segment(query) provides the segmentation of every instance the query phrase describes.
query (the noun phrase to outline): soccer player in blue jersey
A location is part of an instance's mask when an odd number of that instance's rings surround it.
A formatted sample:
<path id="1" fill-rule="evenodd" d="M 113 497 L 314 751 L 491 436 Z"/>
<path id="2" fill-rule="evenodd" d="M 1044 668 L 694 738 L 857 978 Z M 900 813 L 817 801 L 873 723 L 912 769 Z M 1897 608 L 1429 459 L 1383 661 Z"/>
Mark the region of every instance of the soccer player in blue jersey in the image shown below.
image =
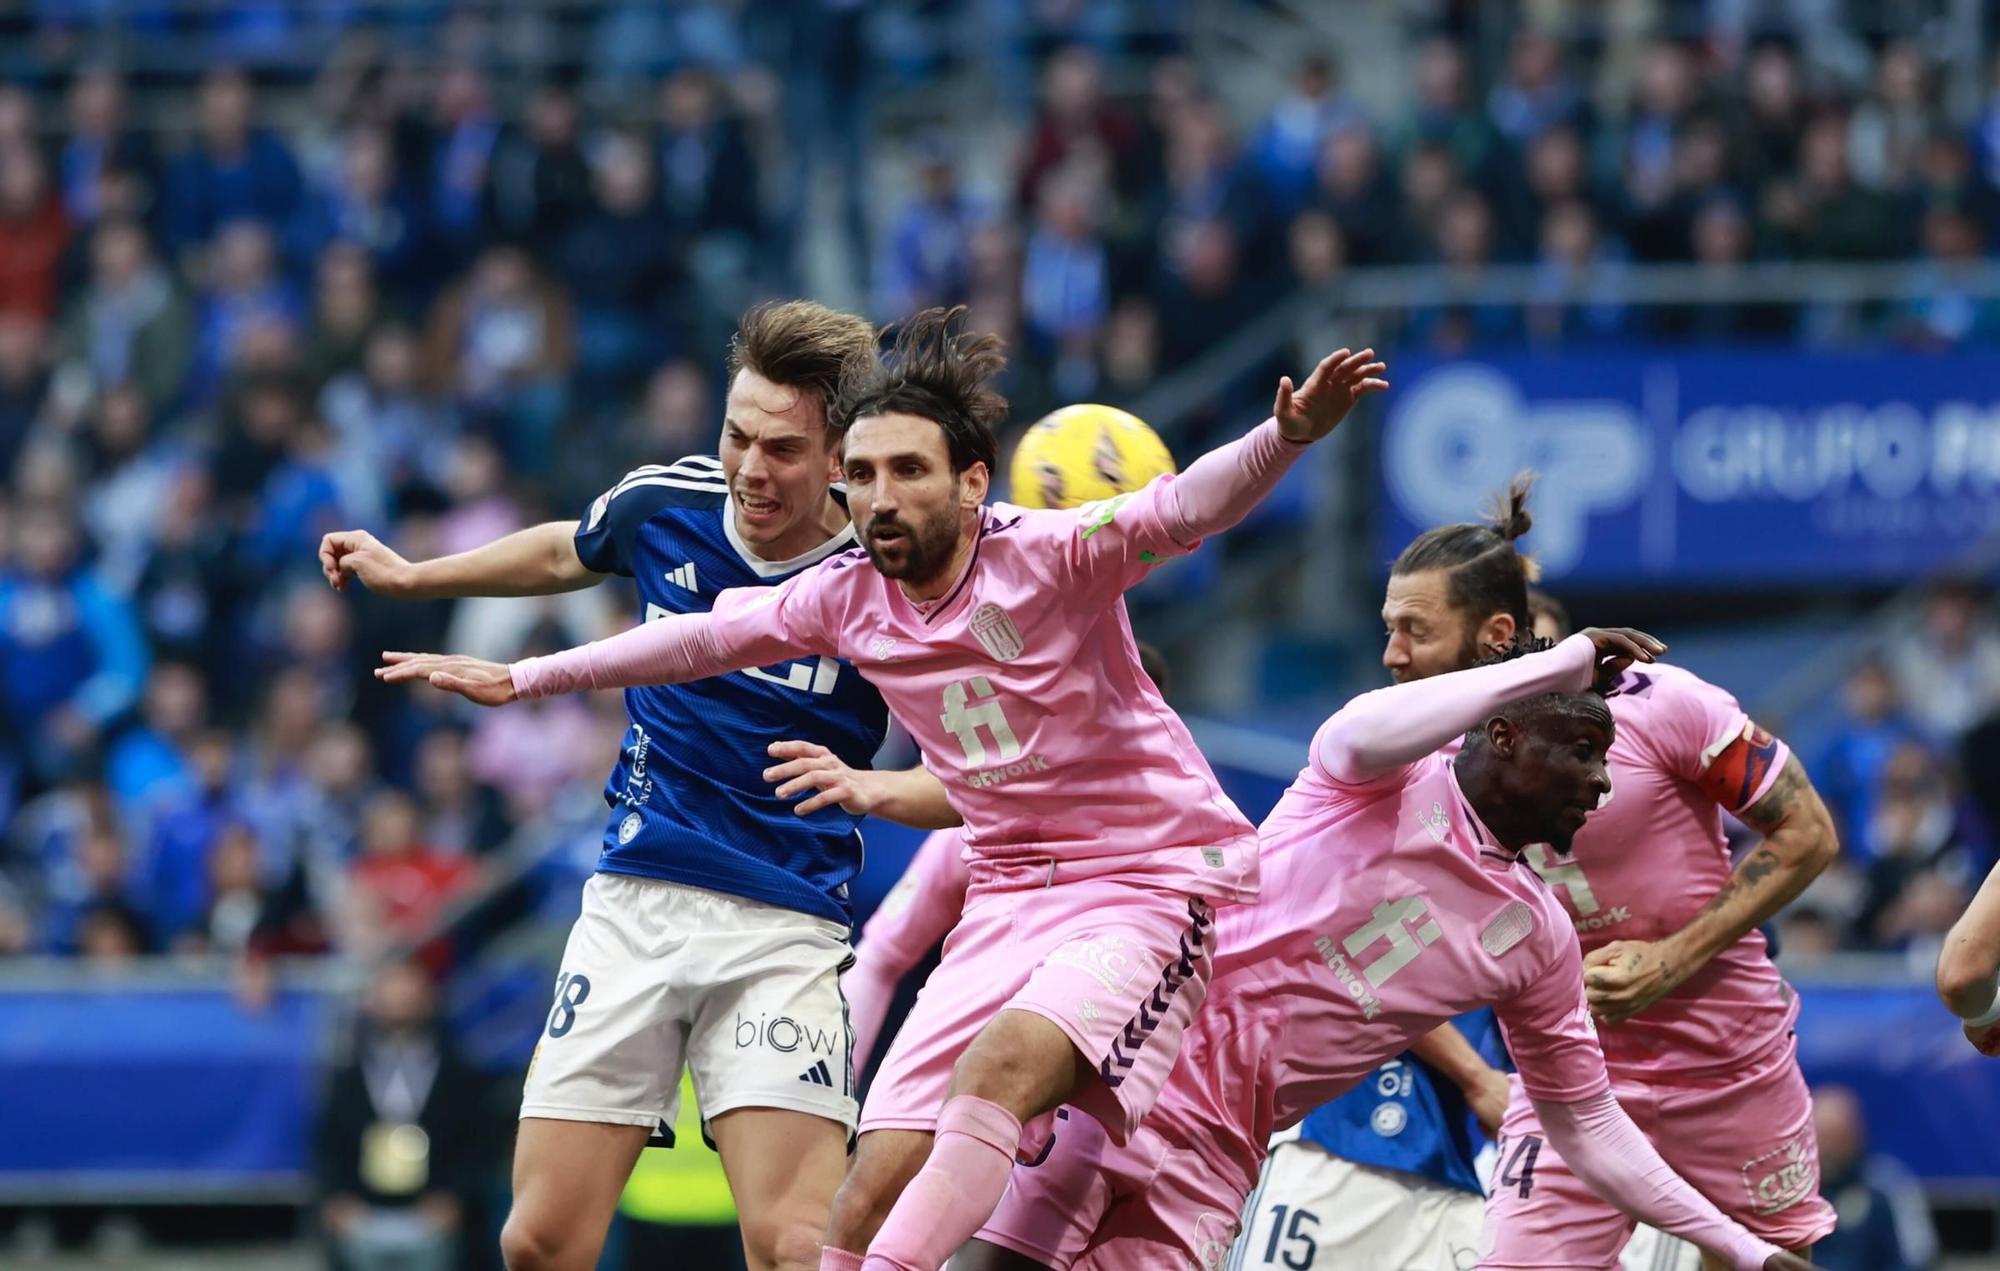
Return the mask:
<path id="1" fill-rule="evenodd" d="M 688 1067 L 736 1201 L 750 1268 L 814 1268 L 858 1113 L 839 972 L 850 959 L 847 885 L 862 861 L 856 816 L 831 806 L 802 817 L 764 781 L 770 741 L 804 737 L 865 768 L 886 733 L 885 703 L 845 662 L 821 656 L 685 684 L 627 690 L 630 727 L 609 782 L 602 856 L 565 952 L 554 1003 L 526 1083 L 514 1164 L 514 1203 L 501 1240 L 512 1271 L 594 1267 L 622 1188 L 649 1135 L 674 1123 L 682 1066 Z M 644 619 L 704 610 L 726 588 L 776 584 L 855 544 L 824 412 L 844 369 L 875 356 L 875 334 L 867 320 L 801 301 L 751 309 L 734 338 L 720 452 L 635 469 L 591 504 L 579 522 L 549 522 L 454 556 L 410 563 L 363 530 L 330 533 L 321 544 L 321 566 L 336 589 L 355 579 L 376 593 L 406 598 L 552 594 L 591 586 L 616 573 L 634 579 Z"/>

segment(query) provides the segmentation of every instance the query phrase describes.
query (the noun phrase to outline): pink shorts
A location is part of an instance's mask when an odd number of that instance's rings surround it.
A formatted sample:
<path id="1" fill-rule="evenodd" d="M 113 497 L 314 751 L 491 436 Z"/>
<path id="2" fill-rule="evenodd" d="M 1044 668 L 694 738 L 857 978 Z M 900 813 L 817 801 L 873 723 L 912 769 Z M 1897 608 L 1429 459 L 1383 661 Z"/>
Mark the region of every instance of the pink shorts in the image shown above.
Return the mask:
<path id="1" fill-rule="evenodd" d="M 1796 1038 L 1788 1035 L 1786 1042 L 1721 1085 L 1681 1088 L 1614 1076 L 1612 1093 L 1668 1164 L 1728 1216 L 1759 1237 L 1790 1250 L 1810 1246 L 1835 1229 L 1836 1212 L 1819 1194 L 1819 1162 L 1809 1091 L 1796 1062 Z M 1593 1194 L 1546 1144 L 1534 1112 L 1516 1077 L 1501 1137 L 1493 1189 L 1487 1201 L 1480 1268 L 1614 1268 L 1636 1221 Z"/>
<path id="2" fill-rule="evenodd" d="M 1059 865 L 1045 858 L 1031 861 L 974 861 L 961 920 L 946 941 L 939 961 L 882 1062 L 863 1108 L 860 1130 L 931 1129 L 948 1092 L 956 1060 L 1000 1010 L 1023 1010 L 1042 1016 L 1061 1029 L 1101 1078 L 1080 1088 L 1071 1102 L 1100 1120 L 1118 1142 L 1128 1138 L 1155 1101 L 1178 1055 L 1184 1030 L 1205 998 L 1211 963 L 1213 918 L 1207 902 L 1129 878 L 1064 879 Z M 1030 1152 L 1047 1138 L 1048 1117 L 1023 1137 Z"/>
<path id="3" fill-rule="evenodd" d="M 1040 1160 L 1015 1166 L 1003 1201 L 976 1239 L 1013 1251 L 1056 1271 L 1182 1271 L 1191 1267 L 1221 1271 L 1237 1233 L 1248 1189 L 1211 1168 L 1195 1153 L 1172 1148 L 1157 1132 L 1143 1127 L 1121 1147 L 1091 1117 L 1067 1108 L 1059 1110 L 1054 1138 Z"/>

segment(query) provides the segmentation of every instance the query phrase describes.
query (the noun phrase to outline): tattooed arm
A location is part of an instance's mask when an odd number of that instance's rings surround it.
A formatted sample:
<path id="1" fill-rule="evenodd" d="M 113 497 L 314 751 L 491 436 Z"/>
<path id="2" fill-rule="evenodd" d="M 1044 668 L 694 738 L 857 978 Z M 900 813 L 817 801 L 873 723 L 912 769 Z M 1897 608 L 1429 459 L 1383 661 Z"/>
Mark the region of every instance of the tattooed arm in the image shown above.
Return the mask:
<path id="1" fill-rule="evenodd" d="M 1639 1013 L 1683 982 L 1745 934 L 1770 919 L 1799 894 L 1836 856 L 1839 844 L 1831 818 L 1796 757 L 1784 752 L 1778 775 L 1749 806 L 1731 811 L 1764 837 L 1705 906 L 1679 932 L 1658 941 L 1617 941 L 1592 952 L 1586 959 L 1586 984 L 1592 1008 L 1604 1021 L 1614 1023 Z M 1744 738 L 1718 755 L 1700 784 L 1727 807 L 1727 791 L 1743 789 L 1746 769 L 1753 770 L 1759 756 L 1776 758 L 1782 745 L 1752 726 Z M 1740 759 L 1730 752 L 1745 749 Z"/>

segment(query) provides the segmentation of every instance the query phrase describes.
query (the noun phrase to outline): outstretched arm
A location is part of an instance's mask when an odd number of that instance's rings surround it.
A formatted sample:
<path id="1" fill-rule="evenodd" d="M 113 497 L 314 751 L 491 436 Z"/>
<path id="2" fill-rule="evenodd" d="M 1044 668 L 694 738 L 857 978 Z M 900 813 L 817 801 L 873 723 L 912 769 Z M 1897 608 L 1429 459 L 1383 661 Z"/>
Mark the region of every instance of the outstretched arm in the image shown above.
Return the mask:
<path id="1" fill-rule="evenodd" d="M 764 779 L 777 785 L 776 796 L 786 799 L 806 795 L 793 808 L 802 817 L 836 804 L 853 815 L 873 815 L 917 829 L 938 830 L 960 826 L 961 818 L 949 803 L 943 783 L 921 766 L 906 770 L 853 769 L 825 746 L 803 741 L 771 742 L 766 752 L 781 762 L 765 770 Z"/>
<path id="2" fill-rule="evenodd" d="M 1271 419 L 1235 441 L 1207 452 L 1161 489 L 1160 521 L 1176 542 L 1187 545 L 1237 524 L 1271 491 L 1307 445 L 1330 434 L 1362 397 L 1389 387 L 1380 376 L 1387 369 L 1370 348 L 1356 353 L 1342 348 L 1321 361 L 1303 386 L 1295 391 L 1289 376 L 1280 381 Z"/>
<path id="3" fill-rule="evenodd" d="M 410 562 L 366 530 L 337 531 L 324 535 L 318 552 L 323 574 L 336 590 L 344 590 L 350 576 L 377 594 L 404 599 L 443 599 L 480 596 L 537 596 L 574 591 L 596 584 L 607 576 L 585 567 L 575 547 L 576 522 L 550 522 L 513 533 L 477 548 L 428 561 Z"/>
<path id="4" fill-rule="evenodd" d="M 1665 1162 L 1608 1091 L 1574 1103 L 1532 1098 L 1536 1114 L 1550 1145 L 1584 1185 L 1632 1216 L 1714 1252 L 1740 1271 L 1781 1271 L 1810 1264 L 1755 1236 L 1723 1214 L 1714 1204 L 1680 1177 Z"/>
<path id="5" fill-rule="evenodd" d="M 1996 976 L 2000 976 L 2000 866 L 1995 866 L 1964 913 L 1946 936 L 1937 971 L 1937 988 L 1947 1007 L 1963 1020 L 1966 1037 L 1983 1054 L 2000 1057 L 2000 992 L 1996 992 Z"/>
<path id="6" fill-rule="evenodd" d="M 1598 676 L 1600 657 L 1620 666 L 1634 660 L 1652 662 L 1667 646 L 1637 630 L 1593 628 L 1570 637 L 1555 647 L 1505 662 L 1376 690 L 1354 698 L 1322 727 L 1314 742 L 1314 757 L 1327 776 L 1343 784 L 1361 784 L 1416 761 L 1486 720 L 1512 700 L 1554 691 L 1582 692 Z"/>

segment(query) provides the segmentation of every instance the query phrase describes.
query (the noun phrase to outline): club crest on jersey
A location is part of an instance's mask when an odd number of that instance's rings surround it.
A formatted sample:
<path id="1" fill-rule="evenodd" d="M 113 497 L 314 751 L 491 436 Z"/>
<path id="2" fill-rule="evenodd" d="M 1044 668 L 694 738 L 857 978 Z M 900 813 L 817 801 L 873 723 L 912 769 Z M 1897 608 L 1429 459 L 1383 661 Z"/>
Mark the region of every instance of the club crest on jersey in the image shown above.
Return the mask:
<path id="1" fill-rule="evenodd" d="M 989 602 L 978 607 L 971 616 L 969 625 L 973 633 L 987 653 L 997 661 L 1008 662 L 1020 657 L 1026 648 L 1021 634 L 1009 615 L 997 604 Z"/>
<path id="2" fill-rule="evenodd" d="M 1491 956 L 1497 958 L 1526 939 L 1533 929 L 1533 913 L 1524 902 L 1514 901 L 1505 907 L 1481 932 L 1480 941 L 1482 948 Z"/>
<path id="3" fill-rule="evenodd" d="M 1803 1131 L 1776 1148 L 1746 1163 L 1742 1169 L 1743 1179 L 1756 1213 L 1760 1215 L 1775 1214 L 1796 1204 L 1818 1191 L 1819 1167 L 1816 1142 L 1809 1131 Z"/>
<path id="4" fill-rule="evenodd" d="M 1384 1102 L 1376 1107 L 1370 1118 L 1372 1129 L 1381 1137 L 1393 1137 L 1399 1134 L 1406 1128 L 1408 1121 L 1408 1113 L 1402 1104 L 1397 1102 Z"/>
<path id="5" fill-rule="evenodd" d="M 636 837 L 641 827 L 642 821 L 639 813 L 635 811 L 628 813 L 623 819 L 619 827 L 617 836 L 620 845 L 627 845 Z"/>
<path id="6" fill-rule="evenodd" d="M 1449 819 L 1448 815 L 1440 802 L 1435 802 L 1427 813 L 1417 813 L 1417 819 L 1437 844 L 1442 845 L 1446 842 L 1449 832 Z"/>

